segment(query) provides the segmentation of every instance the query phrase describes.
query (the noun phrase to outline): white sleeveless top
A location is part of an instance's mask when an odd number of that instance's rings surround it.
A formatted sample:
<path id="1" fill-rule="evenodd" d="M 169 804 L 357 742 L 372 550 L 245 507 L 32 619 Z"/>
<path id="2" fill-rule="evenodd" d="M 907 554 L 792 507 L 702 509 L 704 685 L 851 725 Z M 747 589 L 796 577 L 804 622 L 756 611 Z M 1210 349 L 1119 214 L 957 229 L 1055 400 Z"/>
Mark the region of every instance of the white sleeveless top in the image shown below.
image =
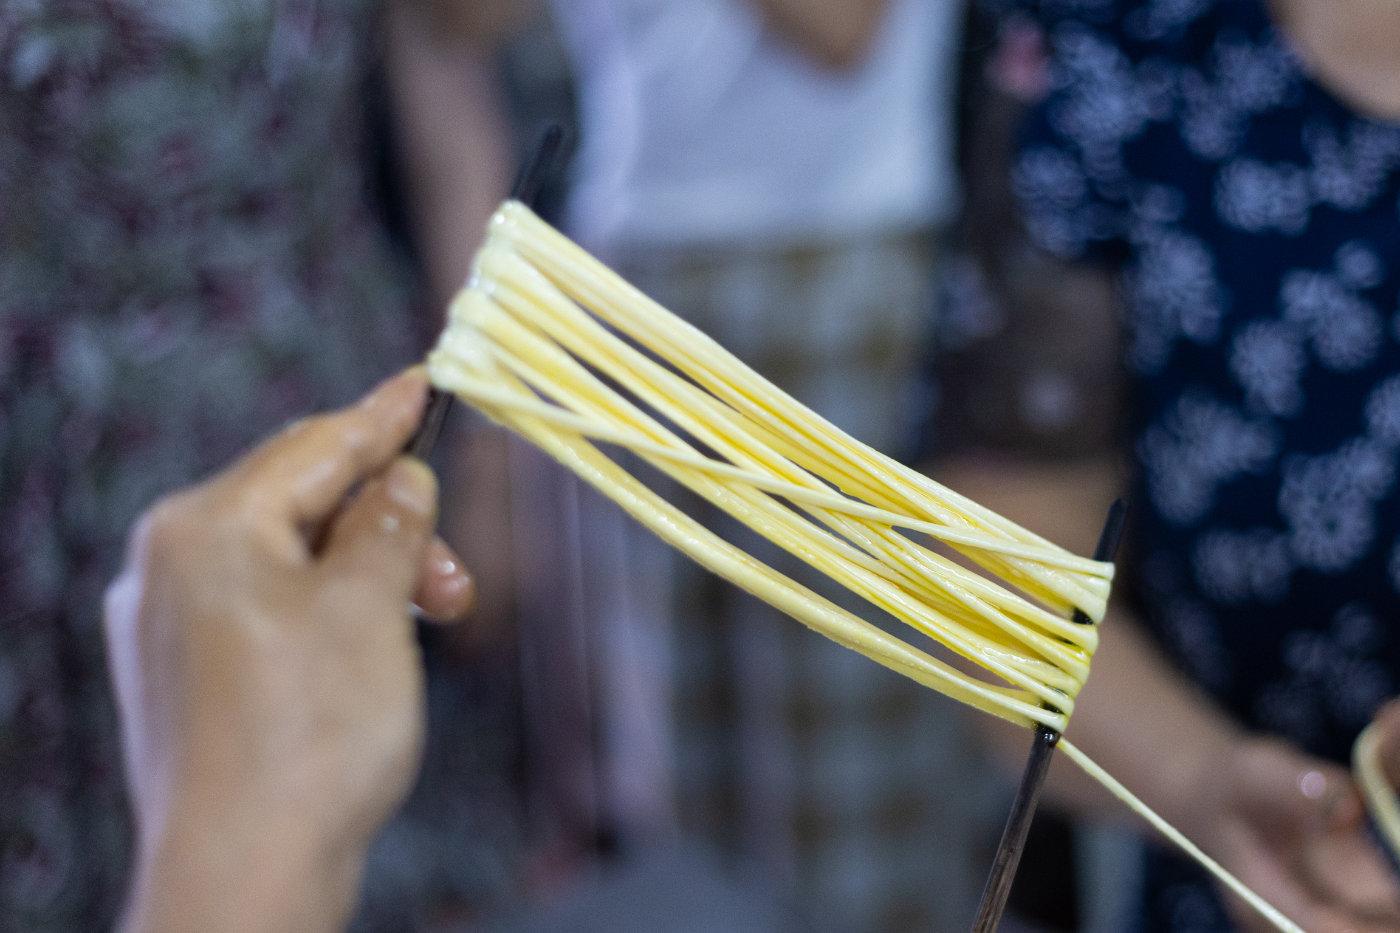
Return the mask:
<path id="1" fill-rule="evenodd" d="M 555 21 L 576 65 L 582 135 L 568 217 L 570 231 L 590 247 L 604 252 L 641 247 L 808 242 L 911 231 L 939 224 L 955 211 L 957 195 L 953 146 L 953 100 L 962 0 L 892 0 L 865 61 L 846 71 L 825 70 L 768 27 L 747 0 L 554 0 Z"/>

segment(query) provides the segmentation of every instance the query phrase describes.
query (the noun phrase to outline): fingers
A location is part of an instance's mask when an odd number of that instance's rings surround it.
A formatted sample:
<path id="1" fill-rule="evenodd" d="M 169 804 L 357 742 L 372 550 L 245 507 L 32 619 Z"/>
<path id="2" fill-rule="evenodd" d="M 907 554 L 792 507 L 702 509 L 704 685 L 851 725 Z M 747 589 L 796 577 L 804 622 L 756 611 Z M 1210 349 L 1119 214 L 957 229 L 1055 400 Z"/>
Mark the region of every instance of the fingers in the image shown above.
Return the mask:
<path id="1" fill-rule="evenodd" d="M 314 527 L 328 518 L 357 484 L 384 469 L 403 448 L 421 420 L 427 393 L 427 378 L 421 367 L 411 368 L 387 380 L 354 406 L 299 422 L 256 449 L 232 473 L 254 493 L 257 508 L 305 528 Z"/>
<path id="2" fill-rule="evenodd" d="M 461 559 L 439 538 L 434 538 L 429 545 L 423 559 L 414 602 L 424 617 L 437 622 L 453 622 L 465 618 L 475 606 L 476 592 L 474 581 L 464 568 Z"/>
<path id="3" fill-rule="evenodd" d="M 1359 829 L 1345 832 L 1330 832 L 1312 840 L 1304 849 L 1301 868 L 1311 887 L 1336 907 L 1350 912 L 1360 918 L 1367 918 L 1394 928 L 1400 924 L 1400 885 L 1385 858 L 1367 833 Z"/>
<path id="4" fill-rule="evenodd" d="M 1377 918 L 1393 927 L 1400 919 L 1400 890 L 1363 828 L 1360 801 L 1349 772 L 1332 764 L 1306 756 L 1279 742 L 1257 743 L 1255 753 L 1245 757 L 1236 776 L 1240 811 L 1248 815 L 1261 844 L 1293 855 L 1279 866 L 1282 875 L 1265 881 L 1278 892 L 1279 907 L 1289 913 L 1289 900 L 1297 913 L 1291 915 L 1308 929 L 1331 929 L 1332 920 L 1343 918 L 1358 930 Z"/>
<path id="5" fill-rule="evenodd" d="M 384 474 L 367 482 L 351 504 L 333 522 L 319 561 L 341 590 L 370 594 L 375 599 L 386 599 L 385 607 L 396 607 L 403 613 L 418 584 L 436 516 L 437 484 L 432 472 L 421 462 L 405 455 L 394 460 Z"/>
<path id="6" fill-rule="evenodd" d="M 1358 913 L 1352 905 L 1334 900 L 1331 891 L 1320 889 L 1297 862 L 1307 854 L 1292 847 L 1278 847 L 1251 828 L 1237 827 L 1230 835 L 1231 860 L 1238 866 L 1241 880 L 1264 899 L 1305 930 L 1327 933 L 1369 933 L 1374 930 L 1395 928 L 1393 918 L 1389 925 L 1364 911 Z M 1232 917 L 1240 930 L 1259 931 L 1273 930 L 1273 926 L 1233 893 L 1222 889 Z"/>

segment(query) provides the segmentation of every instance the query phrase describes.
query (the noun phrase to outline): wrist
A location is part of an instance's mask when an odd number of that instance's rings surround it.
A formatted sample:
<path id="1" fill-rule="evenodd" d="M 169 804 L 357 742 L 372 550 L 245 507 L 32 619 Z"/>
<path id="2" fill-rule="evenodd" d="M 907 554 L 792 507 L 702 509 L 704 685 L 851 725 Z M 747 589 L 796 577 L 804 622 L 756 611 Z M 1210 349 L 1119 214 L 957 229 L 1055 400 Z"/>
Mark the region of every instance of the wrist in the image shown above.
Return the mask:
<path id="1" fill-rule="evenodd" d="M 1222 720 L 1204 725 L 1193 740 L 1179 745 L 1159 770 L 1156 791 L 1160 799 L 1159 812 L 1209 852 L 1215 831 L 1219 829 L 1229 803 L 1229 794 L 1236 757 L 1253 740 L 1249 734 L 1233 724 Z"/>
<path id="2" fill-rule="evenodd" d="M 130 931 L 197 929 L 202 931 L 245 930 L 333 930 L 343 928 L 353 907 L 363 863 L 363 849 L 336 845 L 320 837 L 306 818 L 272 819 L 267 813 L 239 815 L 217 805 L 171 816 L 149 840 L 143 840 L 124 928 Z"/>

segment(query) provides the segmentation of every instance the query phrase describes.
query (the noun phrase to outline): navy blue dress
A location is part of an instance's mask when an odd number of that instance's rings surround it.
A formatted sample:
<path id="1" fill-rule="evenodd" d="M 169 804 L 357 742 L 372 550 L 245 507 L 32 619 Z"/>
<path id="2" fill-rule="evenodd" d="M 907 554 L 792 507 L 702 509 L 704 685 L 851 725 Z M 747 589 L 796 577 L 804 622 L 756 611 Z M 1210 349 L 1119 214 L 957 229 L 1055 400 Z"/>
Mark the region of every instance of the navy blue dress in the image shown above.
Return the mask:
<path id="1" fill-rule="evenodd" d="M 1308 752 L 1341 761 L 1377 706 L 1400 688 L 1400 239 L 1400 127 L 1358 115 L 1310 77 L 1260 0 L 1043 0 L 1031 7 L 1047 30 L 1054 61 L 1053 90 L 1031 115 L 1016 161 L 1014 180 L 1033 238 L 1061 255 L 1110 262 L 1123 273 L 1128 310 L 1127 352 L 1133 402 L 1131 431 L 1137 461 L 1135 581 L 1144 598 L 1146 623 L 1178 666 L 1246 726 L 1287 737 Z M 1150 856 L 1145 927 L 1152 930 L 1230 929 L 1211 886 L 1194 867 L 1156 852 Z"/>

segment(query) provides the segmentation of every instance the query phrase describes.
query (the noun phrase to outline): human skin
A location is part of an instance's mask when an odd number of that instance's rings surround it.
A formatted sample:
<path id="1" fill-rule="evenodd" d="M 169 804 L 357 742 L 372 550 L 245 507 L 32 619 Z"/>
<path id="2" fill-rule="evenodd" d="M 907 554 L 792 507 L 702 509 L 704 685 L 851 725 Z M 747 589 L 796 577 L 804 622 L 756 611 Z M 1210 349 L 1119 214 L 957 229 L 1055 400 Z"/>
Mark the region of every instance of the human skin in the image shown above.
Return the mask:
<path id="1" fill-rule="evenodd" d="M 137 870 L 124 924 L 127 930 L 338 929 L 350 914 L 367 845 L 408 790 L 419 760 L 424 728 L 423 674 L 409 600 L 441 619 L 460 617 L 471 607 L 472 585 L 456 560 L 433 536 L 437 482 L 425 465 L 400 453 L 422 416 L 427 378 L 416 368 L 387 381 L 357 406 L 297 423 L 214 478 L 156 503 L 133 532 L 125 568 L 110 589 L 105 621 L 138 836 Z"/>
<path id="2" fill-rule="evenodd" d="M 771 29 L 787 39 L 818 65 L 834 71 L 858 68 L 865 60 L 888 7 L 888 0 L 754 0 L 753 4 L 764 16 Z"/>
<path id="3" fill-rule="evenodd" d="M 1122 606 L 1115 605 L 1103 625 L 1103 641 L 1067 735 L 1246 882 L 1308 930 L 1371 930 L 1400 928 L 1400 900 L 1396 880 L 1366 834 L 1359 797 L 1346 769 L 1305 755 L 1284 743 L 1243 730 L 1170 666 Z M 1273 16 L 1316 80 L 1357 111 L 1385 120 L 1400 120 L 1400 5 L 1390 0 L 1268 0 Z M 1125 487 L 1123 471 L 1115 454 L 1089 455 L 1076 462 L 1054 463 L 992 452 L 938 464 L 933 473 L 963 493 L 1085 554 L 1092 548 L 1102 511 Z M 1047 789 L 1052 800 L 1087 820 L 1113 819 L 1124 810 L 1078 773 L 1058 762 Z M 1378 714 L 1397 775 L 1400 771 L 1400 706 L 1392 702 Z M 1009 762 L 1025 755 L 1024 736 L 992 726 L 988 734 Z M 1242 929 L 1264 929 L 1263 921 L 1236 900 L 1228 906 Z M 1096 293 L 1113 289 L 1105 280 L 1092 288 Z"/>
<path id="4" fill-rule="evenodd" d="M 1378 931 L 1400 929 L 1400 887 L 1365 829 L 1361 801 L 1346 768 L 1307 755 L 1281 741 L 1242 729 L 1170 666 L 1123 607 L 1114 604 L 1101 626 L 1103 637 L 1066 736 L 1245 883 L 1309 931 Z M 1108 458 L 1056 465 L 980 454 L 936 464 L 932 475 L 968 496 L 1079 552 L 1090 551 L 1104 506 L 1122 490 L 1120 469 Z M 1123 822 L 1130 814 L 1067 761 L 1056 759 L 1046 789 L 1050 802 L 1088 822 Z M 985 733 L 998 755 L 1011 766 L 1022 762 L 1029 744 L 1026 733 L 989 720 Z M 1241 930 L 1272 929 L 1249 908 L 1231 897 L 1227 904 Z M 1400 713 L 1385 720 L 1385 728 L 1400 735 Z"/>
<path id="5" fill-rule="evenodd" d="M 138 869 L 125 927 L 133 930 L 336 929 L 350 913 L 366 846 L 409 787 L 418 759 L 423 727 L 422 668 L 406 606 L 413 595 L 445 617 L 467 610 L 471 586 L 429 544 L 436 503 L 435 481 L 420 463 L 398 455 L 422 413 L 425 382 L 416 370 L 393 379 L 357 407 L 295 426 L 216 478 L 157 504 L 133 535 L 128 564 L 109 597 L 107 627 L 140 837 Z M 1344 771 L 1233 727 L 1160 662 L 1135 632 L 1121 623 L 1108 639 L 1073 724 L 1074 738 L 1263 894 L 1311 930 L 1394 928 L 1394 894 L 1359 829 L 1360 813 Z M 1393 706 L 1382 715 L 1388 761 L 1400 756 L 1400 715 Z M 978 475 L 1010 498 L 1025 485 L 984 466 Z M 1104 803 L 1062 782 L 1059 796 L 1092 813 Z M 1093 490 L 1080 475 L 1072 488 Z"/>

